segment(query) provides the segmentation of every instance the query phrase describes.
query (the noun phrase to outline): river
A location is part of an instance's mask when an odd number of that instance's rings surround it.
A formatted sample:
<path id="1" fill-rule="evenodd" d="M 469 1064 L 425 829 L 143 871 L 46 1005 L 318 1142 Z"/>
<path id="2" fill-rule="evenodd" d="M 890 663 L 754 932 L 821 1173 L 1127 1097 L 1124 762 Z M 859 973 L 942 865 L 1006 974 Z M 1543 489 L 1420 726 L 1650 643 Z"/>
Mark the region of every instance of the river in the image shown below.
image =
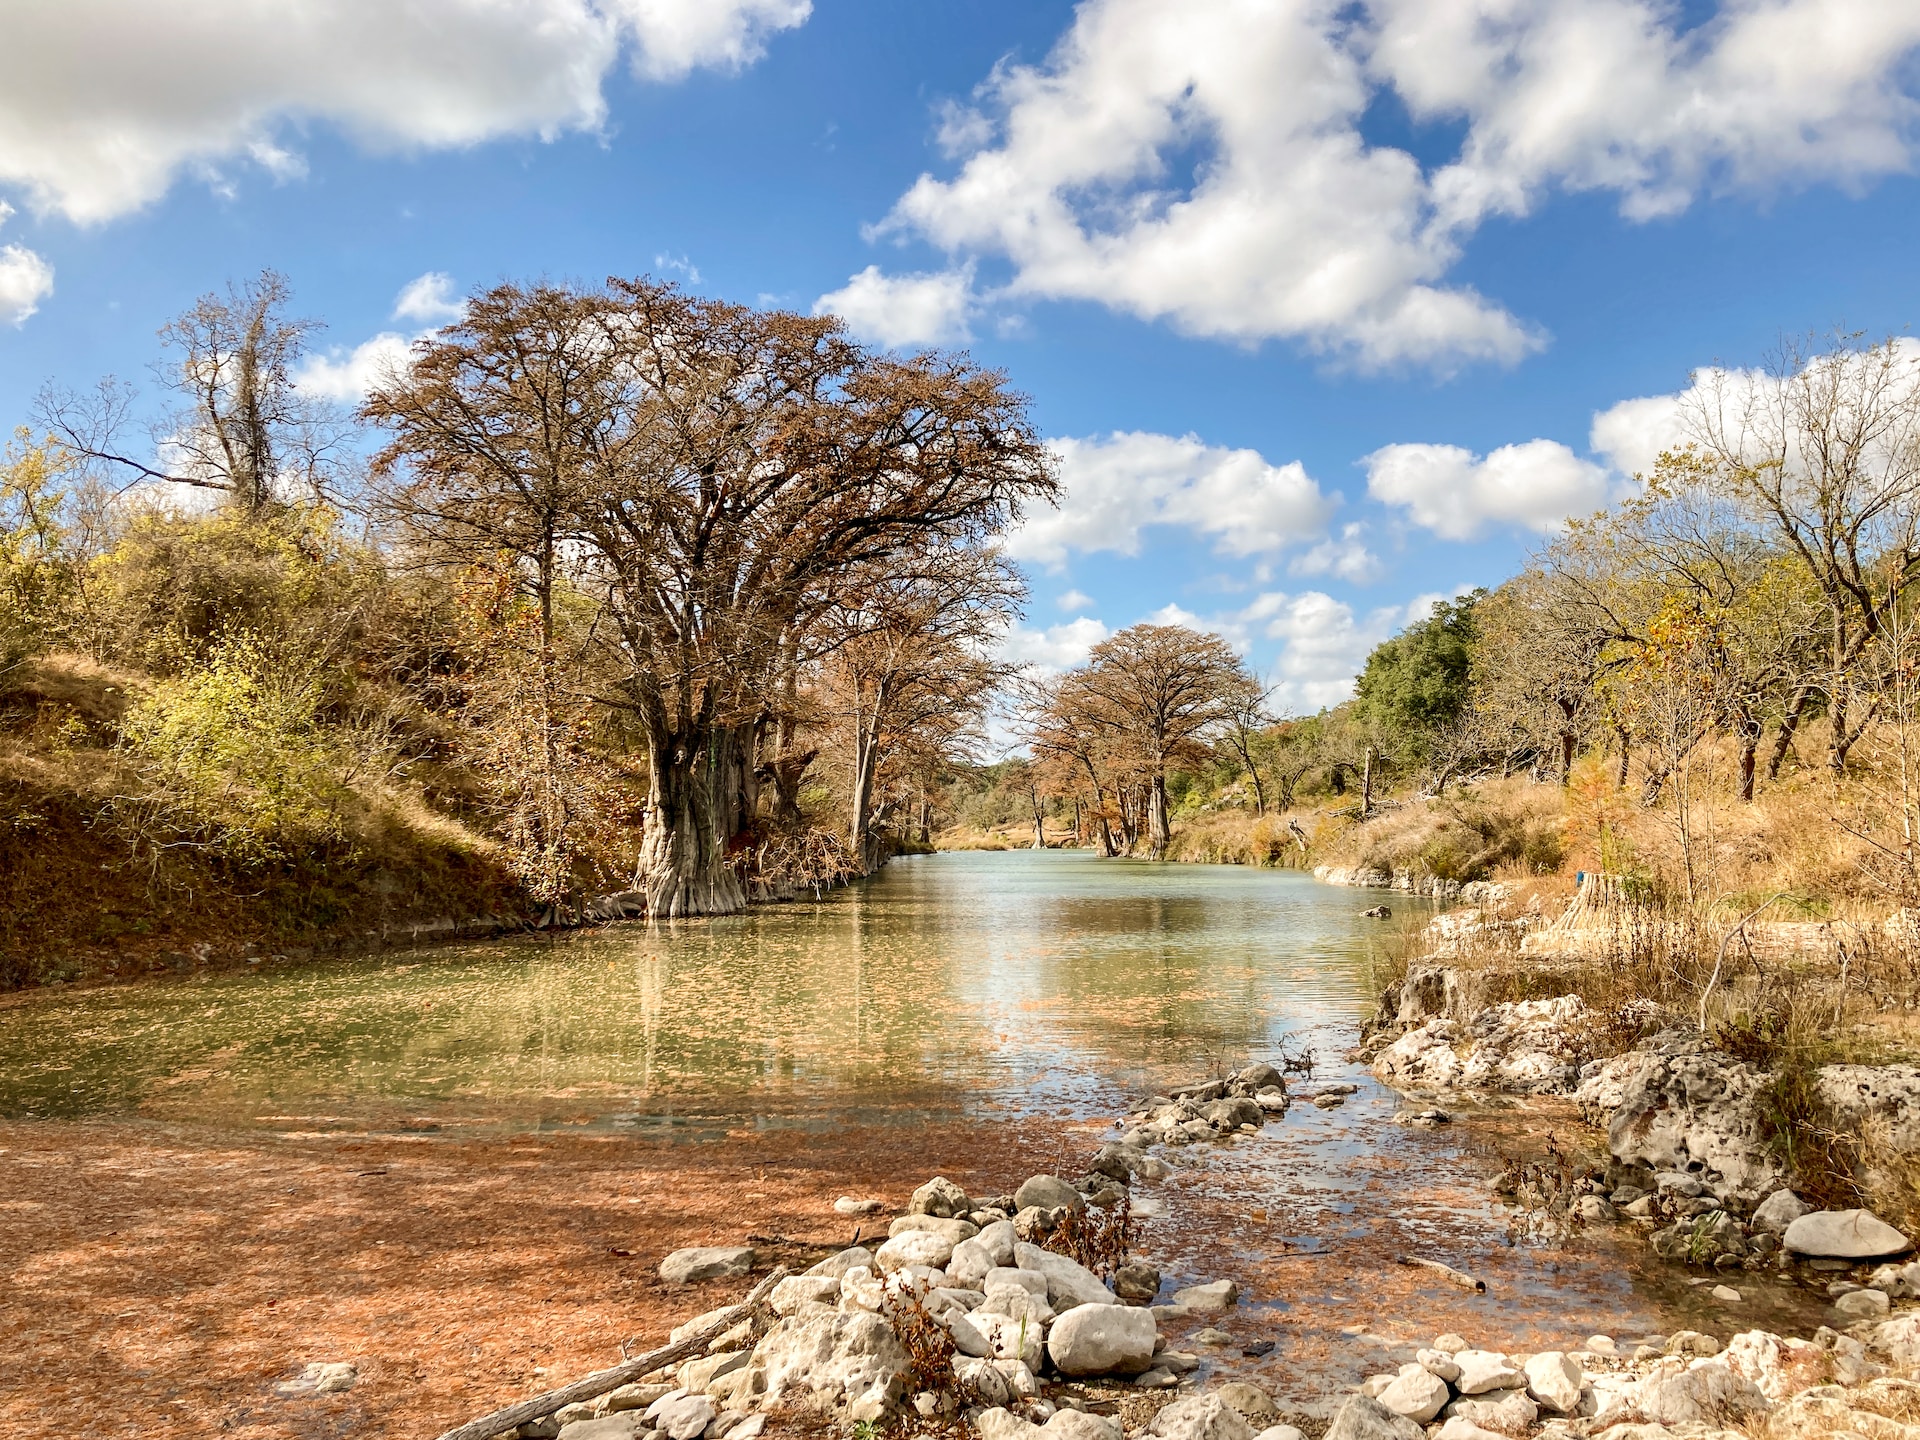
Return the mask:
<path id="1" fill-rule="evenodd" d="M 1376 994 L 1375 975 L 1423 916 L 1397 896 L 1390 922 L 1361 917 L 1371 898 L 1287 872 L 1102 860 L 1073 851 L 910 857 L 846 892 L 727 919 L 478 944 L 22 998 L 0 1009 L 0 1108 L 16 1164 L 100 1163 L 88 1186 L 127 1186 L 87 1225 L 128 1235 L 154 1176 L 180 1163 L 198 1188 L 174 1206 L 216 1235 L 203 1267 L 214 1275 L 238 1253 L 219 1249 L 220 1166 L 261 1194 L 326 1193 L 303 1222 L 302 1241 L 346 1214 L 388 1236 L 309 1261 L 317 1296 L 329 1271 L 378 1276 L 404 1240 L 419 1252 L 409 1285 L 438 1284 L 432 1233 L 402 1224 L 407 1205 L 454 1204 L 463 1258 L 496 1248 L 500 1201 L 472 1199 L 513 1167 L 504 1193 L 557 1205 L 543 1237 L 582 1212 L 566 1167 L 589 1155 L 598 1217 L 642 1163 L 653 1180 L 644 1202 L 662 1247 L 749 1233 L 785 1174 L 804 1169 L 815 1186 L 867 1184 L 898 1199 L 940 1165 L 1011 1190 L 1017 1154 L 1088 1152 L 1131 1096 L 1256 1059 L 1313 1056 L 1315 1080 L 1359 1087 L 1337 1109 L 1298 1104 L 1255 1136 L 1173 1152 L 1174 1177 L 1142 1192 L 1143 1247 L 1174 1285 L 1230 1274 L 1247 1292 L 1208 1363 L 1309 1406 L 1446 1329 L 1499 1349 L 1579 1345 L 1586 1336 L 1790 1324 L 1803 1306 L 1791 1291 L 1743 1274 L 1737 1313 L 1615 1234 L 1550 1239 L 1514 1234 L 1486 1184 L 1503 1151 L 1537 1155 L 1551 1132 L 1569 1148 L 1596 1144 L 1563 1105 L 1498 1109 L 1429 1133 L 1393 1123 L 1401 1101 L 1343 1058 Z M 97 1296 L 74 1276 L 81 1221 L 52 1216 L 43 1186 L 17 1172 L 13 1214 L 45 1223 L 12 1258 L 41 1306 L 93 1306 Z M 285 1346 L 403 1344 L 341 1321 L 295 1327 L 261 1298 L 251 1344 L 286 1330 Z M 673 1189 L 730 1166 L 759 1180 L 700 1209 L 672 1209 Z M 616 1280 L 582 1268 L 579 1286 L 630 1285 L 658 1256 L 602 1239 L 579 1253 L 624 1257 Z M 1469 1295 L 1396 1262 L 1405 1253 L 1437 1258 L 1488 1280 L 1488 1294 Z M 831 1229 L 830 1192 L 797 1189 L 785 1223 Z M 503 1329 L 523 1304 L 493 1322 L 504 1374 L 524 1374 L 526 1339 Z M 236 1415 L 241 1370 L 183 1429 Z M 356 1176 L 416 1184 L 420 1198 L 380 1200 Z M 464 1305 L 485 1308 L 490 1283 L 478 1264 Z M 141 1312 L 102 1291 L 102 1324 Z M 367 1294 L 401 1295 L 392 1281 L 355 1281 Z M 518 1157 L 536 1141 L 546 1159 L 530 1172 Z M 582 1365 L 602 1332 L 581 1327 Z M 281 1283 L 262 1259 L 258 1293 Z"/>

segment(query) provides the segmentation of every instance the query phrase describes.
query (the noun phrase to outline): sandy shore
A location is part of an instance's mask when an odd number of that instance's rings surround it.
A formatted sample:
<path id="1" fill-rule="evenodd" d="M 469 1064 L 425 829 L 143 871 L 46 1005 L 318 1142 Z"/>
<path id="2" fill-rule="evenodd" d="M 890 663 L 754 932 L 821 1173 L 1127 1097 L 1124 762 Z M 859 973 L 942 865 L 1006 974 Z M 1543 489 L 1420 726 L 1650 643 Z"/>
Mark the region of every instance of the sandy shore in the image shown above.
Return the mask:
<path id="1" fill-rule="evenodd" d="M 548 1385 L 619 1361 L 623 1342 L 658 1340 L 671 1325 L 733 1296 L 726 1286 L 667 1288 L 654 1273 L 662 1255 L 681 1244 L 738 1242 L 755 1233 L 844 1246 L 854 1228 L 830 1207 L 845 1192 L 907 1200 L 897 1177 L 940 1170 L 984 1190 L 1005 1174 L 1053 1169 L 1088 1146 L 1060 1126 L 891 1126 L 821 1137 L 786 1130 L 690 1145 L 581 1137 L 293 1142 L 128 1123 L 0 1122 L 0 1330 L 0 1433 L 305 1440 L 309 1437 L 425 1437 Z M 363 1378 L 347 1395 L 284 1400 L 273 1386 L 313 1360 L 354 1360 Z"/>

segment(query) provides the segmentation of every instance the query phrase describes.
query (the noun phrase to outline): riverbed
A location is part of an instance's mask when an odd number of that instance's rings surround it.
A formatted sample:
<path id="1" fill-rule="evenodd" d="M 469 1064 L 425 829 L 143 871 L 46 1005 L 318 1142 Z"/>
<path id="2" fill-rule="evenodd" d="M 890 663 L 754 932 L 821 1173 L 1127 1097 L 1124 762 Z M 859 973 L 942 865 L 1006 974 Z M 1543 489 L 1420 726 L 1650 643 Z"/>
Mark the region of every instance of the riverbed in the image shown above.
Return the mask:
<path id="1" fill-rule="evenodd" d="M 25 1361 L 0 1387 L 0 1422 L 36 1415 L 49 1388 L 80 1408 L 141 1395 L 124 1434 L 417 1434 L 617 1357 L 618 1347 L 716 1301 L 663 1289 L 650 1271 L 667 1248 L 761 1234 L 835 1245 L 852 1238 L 830 1204 L 839 1192 L 900 1201 L 936 1170 L 986 1194 L 1093 1149 L 1130 1096 L 1255 1060 L 1312 1059 L 1312 1081 L 1359 1087 L 1335 1109 L 1299 1104 L 1256 1136 L 1173 1152 L 1174 1177 L 1143 1192 L 1143 1247 L 1173 1285 L 1231 1275 L 1245 1292 L 1207 1369 L 1246 1376 L 1305 1409 L 1443 1328 L 1496 1348 L 1578 1344 L 1585 1337 L 1786 1323 L 1794 1296 L 1743 1276 L 1743 1313 L 1715 1312 L 1702 1291 L 1616 1236 L 1516 1238 L 1485 1184 L 1501 1153 L 1594 1143 L 1554 1106 L 1500 1111 L 1430 1132 L 1393 1124 L 1399 1099 L 1343 1059 L 1392 954 L 1424 917 L 1396 898 L 1390 921 L 1359 915 L 1374 899 L 1287 872 L 1105 861 L 1077 852 L 971 853 L 909 858 L 843 893 L 724 919 L 483 944 L 24 998 L 0 1013 L 0 1260 L 17 1281 L 0 1306 L 0 1339 Z M 272 1382 L 313 1359 L 356 1359 L 367 1379 L 348 1397 L 277 1399 Z M 1396 1262 L 1407 1253 L 1439 1259 L 1488 1280 L 1487 1295 L 1470 1295 Z"/>

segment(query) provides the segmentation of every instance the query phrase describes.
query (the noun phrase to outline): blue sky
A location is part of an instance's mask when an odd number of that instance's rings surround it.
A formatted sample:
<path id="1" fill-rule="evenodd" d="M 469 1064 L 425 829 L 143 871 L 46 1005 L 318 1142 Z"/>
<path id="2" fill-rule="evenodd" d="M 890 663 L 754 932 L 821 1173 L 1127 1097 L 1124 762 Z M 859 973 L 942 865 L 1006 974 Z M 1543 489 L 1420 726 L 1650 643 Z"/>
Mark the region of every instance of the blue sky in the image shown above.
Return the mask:
<path id="1" fill-rule="evenodd" d="M 1009 374 L 1062 452 L 1068 503 L 1015 538 L 1035 593 L 1015 654 L 1067 664 L 1102 634 L 1151 615 L 1185 617 L 1234 637 L 1298 709 L 1336 700 L 1364 651 L 1434 595 L 1502 579 L 1561 517 L 1602 502 L 1675 433 L 1673 399 L 1696 366 L 1757 364 L 1780 337 L 1841 326 L 1889 334 L 1920 320 L 1913 251 L 1920 0 L 1749 0 L 1720 6 L 1628 0 L 1088 0 L 1084 5 L 808 0 L 446 0 L 434 8 L 342 0 L 206 0 L 189 11 L 126 0 L 69 0 L 0 19 L 0 411 L 17 424 L 43 382 L 146 377 L 157 327 L 201 292 L 270 265 L 291 277 L 300 310 L 328 322 L 312 383 L 348 397 L 372 360 L 445 316 L 448 297 L 494 279 L 656 273 L 731 299 L 839 312 L 876 343 L 961 345 Z"/>

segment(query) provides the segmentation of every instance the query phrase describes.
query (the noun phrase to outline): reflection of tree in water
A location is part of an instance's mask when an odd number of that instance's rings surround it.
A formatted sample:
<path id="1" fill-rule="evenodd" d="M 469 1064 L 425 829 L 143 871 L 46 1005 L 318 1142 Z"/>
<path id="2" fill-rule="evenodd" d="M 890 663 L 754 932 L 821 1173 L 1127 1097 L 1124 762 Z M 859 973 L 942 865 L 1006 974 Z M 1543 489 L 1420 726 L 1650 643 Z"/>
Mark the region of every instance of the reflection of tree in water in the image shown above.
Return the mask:
<path id="1" fill-rule="evenodd" d="M 1208 1057 L 1270 1052 L 1282 1032 L 1364 1007 L 1365 949 L 1353 895 L 1270 874 L 1112 864 L 1081 856 L 1019 854 L 915 860 L 829 901 L 768 908 L 738 917 L 322 964 L 174 985 L 61 997 L 0 1012 L 0 1110 L 235 1118 L 323 1111 L 345 1117 L 402 1109 L 589 1116 L 636 1108 L 668 1112 L 713 1100 L 771 1109 L 820 1102 L 885 1105 L 926 1093 L 949 1102 L 1019 1088 L 1041 1073 L 1062 1084 L 1146 1065 L 1204 1066 Z"/>

